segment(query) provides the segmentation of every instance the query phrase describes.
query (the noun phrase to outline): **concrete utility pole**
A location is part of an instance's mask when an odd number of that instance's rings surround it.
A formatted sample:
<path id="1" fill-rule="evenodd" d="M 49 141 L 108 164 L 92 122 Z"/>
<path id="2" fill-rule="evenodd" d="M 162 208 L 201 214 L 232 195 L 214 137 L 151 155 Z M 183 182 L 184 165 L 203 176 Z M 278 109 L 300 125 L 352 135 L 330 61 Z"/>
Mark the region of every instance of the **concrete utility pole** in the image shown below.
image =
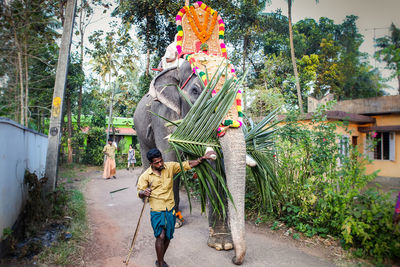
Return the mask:
<path id="1" fill-rule="evenodd" d="M 45 193 L 51 193 L 55 189 L 57 177 L 60 142 L 61 138 L 61 127 L 63 106 L 69 60 L 70 50 L 75 14 L 76 4 L 77 0 L 67 0 L 66 13 L 63 27 L 63 31 L 57 67 L 56 77 L 51 112 L 49 132 L 45 174 L 48 179 L 47 183 L 45 185 Z"/>

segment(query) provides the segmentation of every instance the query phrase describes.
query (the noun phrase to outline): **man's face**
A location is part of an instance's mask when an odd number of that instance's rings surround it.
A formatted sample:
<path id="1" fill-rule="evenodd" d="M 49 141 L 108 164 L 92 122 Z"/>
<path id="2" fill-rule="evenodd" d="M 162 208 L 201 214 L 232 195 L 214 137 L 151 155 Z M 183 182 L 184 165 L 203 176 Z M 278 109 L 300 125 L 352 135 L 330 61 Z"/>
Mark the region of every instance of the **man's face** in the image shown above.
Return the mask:
<path id="1" fill-rule="evenodd" d="M 158 157 L 160 158 L 153 158 L 151 163 L 150 164 L 152 168 L 158 171 L 160 171 L 164 169 L 164 162 L 162 157 Z"/>
<path id="2" fill-rule="evenodd" d="M 108 141 L 108 144 L 111 145 L 112 143 L 112 141 Z"/>

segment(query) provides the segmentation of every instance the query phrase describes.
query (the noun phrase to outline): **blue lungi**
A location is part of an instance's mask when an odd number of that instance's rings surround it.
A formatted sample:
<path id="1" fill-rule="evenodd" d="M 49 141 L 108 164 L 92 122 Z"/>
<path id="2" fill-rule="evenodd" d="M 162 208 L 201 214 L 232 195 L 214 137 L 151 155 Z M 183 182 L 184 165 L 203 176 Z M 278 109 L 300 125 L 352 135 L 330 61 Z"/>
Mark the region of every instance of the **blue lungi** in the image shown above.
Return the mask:
<path id="1" fill-rule="evenodd" d="M 156 238 L 160 236 L 162 229 L 165 229 L 166 238 L 170 240 L 173 238 L 175 227 L 176 218 L 175 214 L 175 210 L 173 207 L 173 209 L 169 211 L 168 210 L 157 212 L 159 211 L 152 211 L 150 212 L 151 218 L 151 224 L 154 231 L 154 235 Z"/>

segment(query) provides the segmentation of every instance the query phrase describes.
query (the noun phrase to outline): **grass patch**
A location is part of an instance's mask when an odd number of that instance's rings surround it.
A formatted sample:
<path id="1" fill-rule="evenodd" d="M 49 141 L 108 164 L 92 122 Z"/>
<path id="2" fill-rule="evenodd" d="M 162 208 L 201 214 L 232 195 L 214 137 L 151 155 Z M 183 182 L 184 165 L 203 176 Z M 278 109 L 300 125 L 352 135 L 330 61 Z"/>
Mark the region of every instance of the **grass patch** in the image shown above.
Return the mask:
<path id="1" fill-rule="evenodd" d="M 83 255 L 83 248 L 82 244 L 87 240 L 89 230 L 88 229 L 86 203 L 83 193 L 78 189 L 73 189 L 69 190 L 61 189 L 59 191 L 65 201 L 55 204 L 62 205 L 59 209 L 63 209 L 63 216 L 69 220 L 67 228 L 58 241 L 51 246 L 47 248 L 38 255 L 39 259 L 39 263 L 45 266 L 63 265 L 74 266 L 80 265 Z M 66 177 L 65 173 L 70 176 L 73 171 L 69 170 L 65 170 L 64 177 Z M 67 239 L 65 238 L 69 233 L 73 236 Z"/>
<path id="2" fill-rule="evenodd" d="M 72 218 L 66 231 L 65 234 L 71 233 L 72 235 L 71 239 L 60 238 L 60 241 L 50 247 L 45 249 L 39 256 L 39 263 L 53 265 L 74 265 L 78 264 L 82 257 L 82 253 L 83 253 L 81 244 L 86 240 L 88 229 L 86 211 L 86 203 L 82 192 L 76 189 L 66 192 L 68 196 L 65 215 Z"/>
<path id="3" fill-rule="evenodd" d="M 72 179 L 76 177 L 76 174 L 74 169 L 65 169 L 61 172 L 60 177 L 62 179 Z"/>

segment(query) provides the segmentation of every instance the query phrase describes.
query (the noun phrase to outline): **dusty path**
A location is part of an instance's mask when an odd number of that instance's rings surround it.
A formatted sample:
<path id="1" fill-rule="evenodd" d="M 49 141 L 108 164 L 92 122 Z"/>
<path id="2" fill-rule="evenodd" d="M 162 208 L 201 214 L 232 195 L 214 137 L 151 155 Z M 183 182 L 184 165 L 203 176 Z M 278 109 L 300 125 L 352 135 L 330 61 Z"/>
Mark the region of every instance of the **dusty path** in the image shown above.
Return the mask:
<path id="1" fill-rule="evenodd" d="M 93 172 L 89 174 L 90 180 L 87 185 L 85 194 L 87 198 L 89 222 L 93 235 L 90 242 L 85 249 L 85 257 L 84 262 L 85 266 L 126 266 L 122 262 L 126 256 L 142 205 L 142 201 L 136 197 L 135 183 L 141 169 L 135 169 L 134 173 L 123 170 L 117 171 L 117 180 L 101 180 L 101 172 Z M 201 216 L 199 205 L 194 203 L 193 213 L 189 215 L 189 208 L 183 204 L 188 203 L 183 193 L 182 206 L 186 223 L 182 228 L 177 229 L 166 256 L 166 262 L 172 267 L 205 266 L 209 267 L 218 266 L 236 266 L 231 263 L 233 251 L 219 252 L 208 247 L 206 243 L 208 234 L 207 220 L 205 216 Z M 246 230 L 247 246 L 247 254 L 243 266 L 335 266 L 321 257 L 321 253 L 317 253 L 312 249 L 302 249 L 295 246 L 294 241 L 280 239 L 248 225 Z M 156 257 L 154 247 L 154 236 L 150 225 L 149 210 L 147 205 L 144 215 L 135 247 L 129 266 L 148 267 L 153 267 Z M 117 190 L 126 187 L 130 188 L 110 195 L 110 191 Z"/>

